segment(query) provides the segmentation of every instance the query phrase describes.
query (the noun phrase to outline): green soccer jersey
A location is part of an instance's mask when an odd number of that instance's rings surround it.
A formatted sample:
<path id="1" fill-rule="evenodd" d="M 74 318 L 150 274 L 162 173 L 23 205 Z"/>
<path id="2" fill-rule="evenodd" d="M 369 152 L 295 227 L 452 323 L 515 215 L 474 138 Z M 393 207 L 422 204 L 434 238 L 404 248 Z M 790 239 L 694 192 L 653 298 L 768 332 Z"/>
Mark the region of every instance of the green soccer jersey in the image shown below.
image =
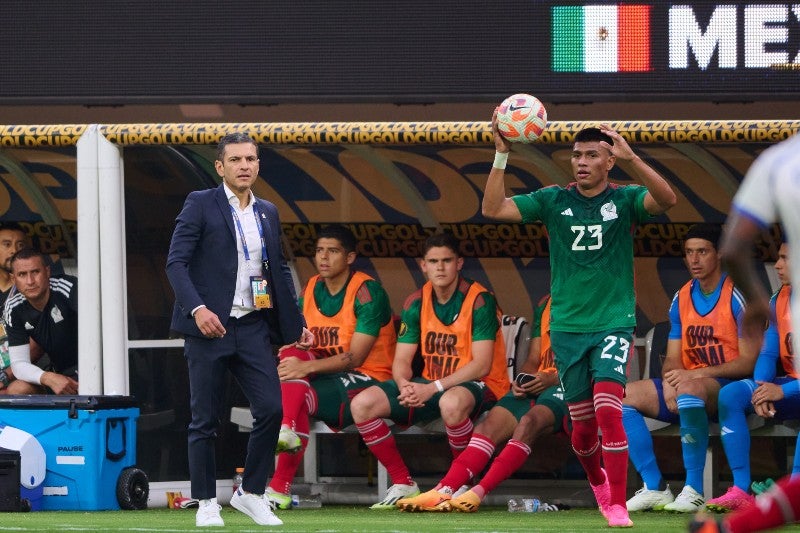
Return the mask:
<path id="1" fill-rule="evenodd" d="M 633 238 L 635 226 L 652 216 L 644 209 L 644 200 L 647 190 L 644 186 L 610 184 L 604 192 L 593 198 L 586 198 L 578 192 L 576 184 L 572 183 L 566 187 L 552 186 L 512 198 L 520 211 L 523 224 L 541 220 L 548 230 L 551 268 L 551 330 L 581 333 L 601 331 L 614 328 L 635 326 L 635 300 L 633 274 Z"/>
<path id="2" fill-rule="evenodd" d="M 393 318 L 388 296 L 381 284 L 374 280 L 367 280 L 364 284 L 369 294 L 368 298 L 356 298 L 354 309 L 357 321 L 355 331 L 361 333 L 375 337 L 379 335 L 380 329 Z M 352 275 L 345 286 L 335 295 L 330 294 L 323 280 L 319 279 L 314 288 L 314 298 L 320 312 L 329 317 L 336 315 L 341 310 L 348 285 L 352 279 Z M 302 310 L 304 304 L 302 295 L 299 299 L 299 305 Z"/>

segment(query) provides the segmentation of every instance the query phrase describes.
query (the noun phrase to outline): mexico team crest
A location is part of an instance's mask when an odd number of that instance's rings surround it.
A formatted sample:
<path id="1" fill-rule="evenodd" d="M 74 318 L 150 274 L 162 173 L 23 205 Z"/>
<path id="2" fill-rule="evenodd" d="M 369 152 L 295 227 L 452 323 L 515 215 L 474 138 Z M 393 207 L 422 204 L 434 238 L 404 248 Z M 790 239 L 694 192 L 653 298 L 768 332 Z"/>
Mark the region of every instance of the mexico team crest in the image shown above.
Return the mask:
<path id="1" fill-rule="evenodd" d="M 601 207 L 600 211 L 603 221 L 608 221 L 613 220 L 618 218 L 617 209 L 613 201 L 610 201 Z"/>

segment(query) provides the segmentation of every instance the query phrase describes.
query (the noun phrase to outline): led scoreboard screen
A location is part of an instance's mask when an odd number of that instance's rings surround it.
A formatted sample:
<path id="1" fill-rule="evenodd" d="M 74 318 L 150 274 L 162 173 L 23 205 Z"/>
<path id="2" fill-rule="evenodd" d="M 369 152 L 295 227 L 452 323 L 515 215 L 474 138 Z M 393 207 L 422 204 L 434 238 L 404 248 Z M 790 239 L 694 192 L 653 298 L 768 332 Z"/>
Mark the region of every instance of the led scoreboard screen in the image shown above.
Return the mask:
<path id="1" fill-rule="evenodd" d="M 597 93 L 620 94 L 650 98 L 654 96 L 693 97 L 716 100 L 797 96 L 800 76 L 800 4 L 769 2 L 659 2 L 618 3 L 550 3 L 548 12 L 550 22 L 549 75 L 555 86 L 543 87 L 543 92 L 557 94 L 561 86 L 576 95 Z"/>
<path id="2" fill-rule="evenodd" d="M 348 0 L 342 3 L 324 0 L 252 2 L 199 0 L 189 3 L 152 1 L 82 2 L 7 0 L 3 6 L 4 53 L 0 55 L 0 103 L 30 102 L 73 103 L 191 102 L 274 103 L 311 101 L 394 102 L 493 101 L 516 92 L 528 92 L 550 101 L 677 99 L 731 100 L 796 98 L 800 73 L 800 3 L 765 1 L 692 1 L 636 0 L 623 2 L 558 0 L 462 0 L 458 2 Z"/>

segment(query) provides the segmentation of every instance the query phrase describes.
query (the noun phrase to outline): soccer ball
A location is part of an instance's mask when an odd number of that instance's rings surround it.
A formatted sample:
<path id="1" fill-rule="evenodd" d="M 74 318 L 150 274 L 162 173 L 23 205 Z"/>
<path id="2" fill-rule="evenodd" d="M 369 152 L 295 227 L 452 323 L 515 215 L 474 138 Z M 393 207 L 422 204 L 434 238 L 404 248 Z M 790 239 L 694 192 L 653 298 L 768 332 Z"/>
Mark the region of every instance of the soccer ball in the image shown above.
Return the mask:
<path id="1" fill-rule="evenodd" d="M 512 142 L 530 143 L 536 140 L 543 132 L 547 123 L 547 113 L 543 104 L 535 97 L 528 94 L 521 93 L 512 95 L 504 100 L 497 109 L 497 123 L 499 131 L 506 139 Z"/>

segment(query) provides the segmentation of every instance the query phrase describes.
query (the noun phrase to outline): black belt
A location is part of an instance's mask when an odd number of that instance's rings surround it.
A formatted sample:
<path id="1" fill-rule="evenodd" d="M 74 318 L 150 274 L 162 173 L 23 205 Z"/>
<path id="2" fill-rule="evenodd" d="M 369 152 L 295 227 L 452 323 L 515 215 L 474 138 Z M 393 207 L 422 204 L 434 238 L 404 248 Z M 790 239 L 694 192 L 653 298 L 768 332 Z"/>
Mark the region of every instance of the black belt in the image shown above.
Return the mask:
<path id="1" fill-rule="evenodd" d="M 247 325 L 256 323 L 261 320 L 263 320 L 263 316 L 261 312 L 257 311 L 253 311 L 238 318 L 231 316 L 229 318 L 229 323 L 233 325 Z"/>

